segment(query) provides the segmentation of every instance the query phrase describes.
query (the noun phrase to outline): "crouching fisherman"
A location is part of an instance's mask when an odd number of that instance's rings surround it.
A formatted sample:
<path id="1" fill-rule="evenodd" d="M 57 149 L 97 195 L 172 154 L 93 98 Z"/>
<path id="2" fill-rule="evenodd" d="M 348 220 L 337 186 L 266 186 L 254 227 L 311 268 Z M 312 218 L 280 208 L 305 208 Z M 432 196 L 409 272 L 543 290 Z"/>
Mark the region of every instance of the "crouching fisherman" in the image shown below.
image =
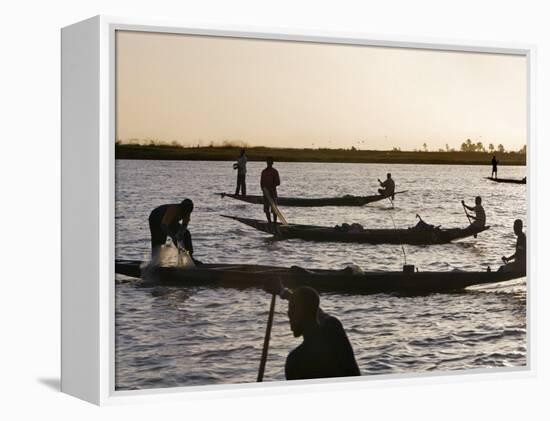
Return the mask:
<path id="1" fill-rule="evenodd" d="M 159 206 L 152 211 L 149 217 L 149 224 L 151 236 L 152 255 L 153 259 L 158 256 L 161 248 L 166 242 L 169 236 L 175 246 L 187 250 L 192 258 L 193 250 L 191 235 L 187 227 L 190 221 L 190 216 L 194 207 L 193 203 L 190 199 L 186 199 L 178 204 L 167 204 Z M 201 264 L 198 260 L 193 259 L 194 264 Z"/>
<path id="2" fill-rule="evenodd" d="M 393 200 L 395 191 L 395 181 L 391 178 L 391 173 L 387 173 L 387 177 L 385 181 L 382 182 L 379 178 L 378 181 L 379 183 L 382 188 L 378 189 L 378 193 L 383 196 L 386 197 L 391 197 L 392 201 Z"/>
<path id="3" fill-rule="evenodd" d="M 467 213 L 466 214 L 471 223 L 471 228 L 481 228 L 485 227 L 486 221 L 486 216 L 485 211 L 482 205 L 482 199 L 479 195 L 475 199 L 475 206 L 471 207 L 465 204 L 464 200 L 460 201 L 465 209 L 472 211 L 476 214 L 472 215 Z"/>
<path id="4" fill-rule="evenodd" d="M 504 256 L 503 255 L 502 259 L 505 264 L 499 268 L 499 271 L 514 272 L 519 272 L 526 273 L 526 261 L 527 257 L 526 252 L 526 236 L 523 230 L 523 223 L 521 219 L 516 219 L 513 226 L 514 232 L 517 237 L 516 246 L 516 250 L 514 254 L 508 257 Z"/>
<path id="5" fill-rule="evenodd" d="M 268 292 L 277 293 L 284 299 L 288 299 L 288 315 L 291 329 L 295 337 L 303 337 L 303 341 L 300 345 L 290 352 L 286 360 L 285 369 L 285 375 L 287 380 L 359 376 L 360 372 L 355 358 L 353 349 L 341 323 L 337 318 L 326 314 L 320 308 L 320 297 L 314 289 L 309 287 L 300 287 L 293 290 L 283 289 L 279 281 L 267 287 Z"/>

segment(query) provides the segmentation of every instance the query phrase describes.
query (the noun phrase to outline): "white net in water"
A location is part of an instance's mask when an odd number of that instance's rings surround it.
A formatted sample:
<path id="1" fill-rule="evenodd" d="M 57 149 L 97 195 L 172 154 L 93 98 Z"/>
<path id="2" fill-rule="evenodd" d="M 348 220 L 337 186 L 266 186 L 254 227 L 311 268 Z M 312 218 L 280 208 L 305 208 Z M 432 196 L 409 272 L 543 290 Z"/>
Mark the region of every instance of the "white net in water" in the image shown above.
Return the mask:
<path id="1" fill-rule="evenodd" d="M 183 268 L 190 268 L 195 267 L 195 264 L 192 259 L 190 254 L 188 250 L 182 249 L 178 249 L 178 251 L 177 266 Z"/>

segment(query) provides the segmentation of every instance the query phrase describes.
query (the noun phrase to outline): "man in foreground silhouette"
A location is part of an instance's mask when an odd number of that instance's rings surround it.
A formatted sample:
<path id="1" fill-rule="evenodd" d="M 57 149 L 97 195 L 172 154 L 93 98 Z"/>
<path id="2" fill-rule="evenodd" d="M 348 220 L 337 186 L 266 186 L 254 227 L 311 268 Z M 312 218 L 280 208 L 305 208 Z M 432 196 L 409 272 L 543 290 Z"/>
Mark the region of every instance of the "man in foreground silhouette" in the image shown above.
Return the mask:
<path id="1" fill-rule="evenodd" d="M 505 264 L 499 268 L 499 271 L 518 272 L 526 272 L 526 258 L 527 260 L 526 251 L 527 246 L 526 241 L 526 236 L 523 230 L 523 223 L 521 219 L 516 219 L 513 226 L 514 232 L 517 237 L 516 246 L 516 250 L 514 254 L 507 257 L 503 255 L 502 259 Z"/>
<path id="2" fill-rule="evenodd" d="M 288 354 L 285 366 L 285 374 L 287 380 L 356 376 L 360 375 L 352 347 L 341 323 L 337 318 L 326 314 L 319 308 L 320 300 L 318 293 L 312 288 L 306 287 L 300 287 L 291 292 L 287 289 L 280 290 L 279 295 L 289 301 L 288 314 L 291 329 L 295 337 L 303 337 L 303 342 Z"/>

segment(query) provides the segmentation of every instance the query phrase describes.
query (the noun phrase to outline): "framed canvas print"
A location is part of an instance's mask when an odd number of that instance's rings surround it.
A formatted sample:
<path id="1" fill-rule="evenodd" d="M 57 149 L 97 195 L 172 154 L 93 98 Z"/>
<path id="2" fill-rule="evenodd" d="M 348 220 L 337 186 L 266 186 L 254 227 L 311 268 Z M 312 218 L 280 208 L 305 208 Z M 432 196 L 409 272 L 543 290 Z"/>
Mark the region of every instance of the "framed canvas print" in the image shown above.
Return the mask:
<path id="1" fill-rule="evenodd" d="M 408 381 L 410 377 L 460 374 L 509 376 L 531 370 L 529 301 L 532 276 L 529 272 L 529 156 L 532 146 L 530 116 L 533 47 L 436 43 L 341 34 L 261 32 L 244 28 L 197 28 L 102 17 L 96 17 L 62 29 L 62 390 L 96 404 L 196 392 L 243 391 L 259 384 L 292 389 L 336 382 L 365 383 L 372 379 Z"/>

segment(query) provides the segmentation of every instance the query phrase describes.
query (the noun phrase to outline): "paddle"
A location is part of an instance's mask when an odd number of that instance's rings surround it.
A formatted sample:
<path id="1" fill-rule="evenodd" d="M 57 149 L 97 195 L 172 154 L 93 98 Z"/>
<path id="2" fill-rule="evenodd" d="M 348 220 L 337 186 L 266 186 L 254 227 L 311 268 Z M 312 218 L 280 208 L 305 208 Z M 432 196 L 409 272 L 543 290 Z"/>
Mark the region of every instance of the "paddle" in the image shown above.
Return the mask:
<path id="1" fill-rule="evenodd" d="M 462 199 L 461 205 L 462 203 L 463 209 L 468 220 L 470 224 L 472 224 L 471 217 L 468 213 L 466 208 L 465 205 L 464 201 Z M 477 238 L 477 234 L 474 234 L 473 237 L 476 238 Z"/>
<path id="2" fill-rule="evenodd" d="M 468 220 L 470 224 L 472 224 L 471 217 L 468 213 L 466 208 L 465 205 L 464 201 L 461 202 L 461 203 L 463 207 L 463 209 Z"/>
<path id="3" fill-rule="evenodd" d="M 267 324 L 266 329 L 261 359 L 257 380 L 257 382 L 262 382 L 266 364 L 268 352 L 271 330 L 273 322 L 276 298 L 276 294 L 272 294 L 272 296 Z"/>
<path id="4" fill-rule="evenodd" d="M 279 209 L 271 196 L 270 192 L 268 191 L 266 187 L 262 188 L 264 195 L 268 200 L 273 211 L 279 218 L 283 224 L 284 225 L 288 225 L 288 223 L 284 217 Z"/>

